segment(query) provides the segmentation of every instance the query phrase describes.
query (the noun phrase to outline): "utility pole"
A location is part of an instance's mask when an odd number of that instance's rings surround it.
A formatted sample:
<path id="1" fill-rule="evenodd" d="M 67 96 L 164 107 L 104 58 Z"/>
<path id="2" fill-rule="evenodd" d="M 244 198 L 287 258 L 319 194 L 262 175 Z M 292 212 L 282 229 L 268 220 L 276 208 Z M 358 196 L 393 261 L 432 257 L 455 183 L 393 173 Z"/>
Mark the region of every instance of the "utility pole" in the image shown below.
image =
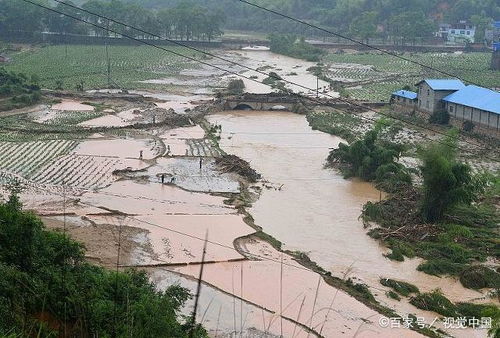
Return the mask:
<path id="1" fill-rule="evenodd" d="M 196 319 L 197 311 L 201 289 L 201 285 L 202 279 L 205 260 L 206 251 L 208 238 L 208 230 L 206 233 L 205 240 L 203 248 L 202 258 L 200 270 L 197 287 L 197 291 L 196 291 L 194 307 L 191 320 L 190 337 L 190 338 L 194 338 L 195 337 L 194 332 L 195 334 Z"/>
<path id="2" fill-rule="evenodd" d="M 106 52 L 107 68 L 107 74 L 108 84 L 108 88 L 111 88 L 111 70 L 109 54 L 108 47 L 108 42 L 106 37 L 105 48 Z"/>
<path id="3" fill-rule="evenodd" d="M 319 98 L 319 75 L 316 75 L 316 81 L 317 79 L 316 83 L 317 87 L 316 92 L 316 98 Z"/>

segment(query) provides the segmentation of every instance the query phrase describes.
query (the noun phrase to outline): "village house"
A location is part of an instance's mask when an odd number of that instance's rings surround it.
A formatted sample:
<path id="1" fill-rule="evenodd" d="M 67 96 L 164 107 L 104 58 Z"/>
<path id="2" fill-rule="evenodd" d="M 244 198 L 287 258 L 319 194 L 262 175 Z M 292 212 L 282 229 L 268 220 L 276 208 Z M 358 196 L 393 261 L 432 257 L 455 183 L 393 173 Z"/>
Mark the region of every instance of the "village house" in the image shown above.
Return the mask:
<path id="1" fill-rule="evenodd" d="M 416 108 L 417 106 L 418 98 L 418 94 L 412 91 L 406 90 L 400 90 L 393 93 L 392 93 L 390 102 L 394 104 L 398 104 L 407 107 L 412 108 Z"/>
<path id="2" fill-rule="evenodd" d="M 464 121 L 469 121 L 478 126 L 482 126 L 498 130 L 500 130 L 500 93 L 489 89 L 471 85 L 468 86 L 449 95 L 443 98 L 446 110 L 451 117 Z"/>
<path id="3" fill-rule="evenodd" d="M 476 27 L 466 21 L 460 21 L 460 22 L 449 27 L 447 35 L 447 41 L 453 43 L 475 43 L 475 37 Z"/>
<path id="4" fill-rule="evenodd" d="M 418 109 L 431 114 L 442 110 L 445 108 L 442 99 L 447 96 L 461 89 L 465 88 L 465 85 L 460 80 L 446 79 L 428 79 L 415 84 L 418 88 Z"/>
<path id="5" fill-rule="evenodd" d="M 8 58 L 4 56 L 0 55 L 0 63 L 7 62 L 8 60 Z"/>
<path id="6" fill-rule="evenodd" d="M 391 103 L 399 105 L 403 112 L 409 110 L 413 113 L 417 111 L 429 116 L 435 113 L 442 112 L 448 112 L 452 123 L 462 123 L 468 121 L 472 123 L 474 127 L 483 128 L 490 130 L 500 131 L 500 93 L 496 91 L 489 89 L 472 85 L 465 86 L 460 80 L 452 79 L 426 79 L 415 85 L 418 87 L 418 93 L 402 90 L 392 93 L 391 98 Z"/>

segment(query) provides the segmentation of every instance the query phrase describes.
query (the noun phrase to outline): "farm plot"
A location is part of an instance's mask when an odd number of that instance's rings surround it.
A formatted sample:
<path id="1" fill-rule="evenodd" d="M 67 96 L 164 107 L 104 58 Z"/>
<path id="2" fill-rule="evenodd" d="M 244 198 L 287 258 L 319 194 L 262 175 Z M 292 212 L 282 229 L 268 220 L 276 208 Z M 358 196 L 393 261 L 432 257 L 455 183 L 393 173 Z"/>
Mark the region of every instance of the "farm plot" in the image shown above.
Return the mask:
<path id="1" fill-rule="evenodd" d="M 189 156 L 214 157 L 222 156 L 220 150 L 215 147 L 210 140 L 204 139 L 188 139 L 186 142 L 188 146 L 188 149 L 186 149 L 186 155 Z"/>
<path id="2" fill-rule="evenodd" d="M 70 46 L 50 46 L 37 49 L 32 52 L 26 52 L 12 55 L 12 62 L 5 67 L 10 70 L 37 75 L 43 87 L 54 89 L 58 87 L 65 89 L 74 89 L 83 82 L 84 88 L 104 88 L 108 87 L 105 45 L 72 45 Z M 112 79 L 121 87 L 130 89 L 140 87 L 149 88 L 153 85 L 141 84 L 137 81 L 161 78 L 170 75 L 176 74 L 186 68 L 194 68 L 193 64 L 180 57 L 146 46 L 109 46 Z M 186 49 L 178 47 L 165 47 L 178 53 L 192 57 L 199 57 Z"/>
<path id="3" fill-rule="evenodd" d="M 101 112 L 91 111 L 60 111 L 52 109 L 45 111 L 36 113 L 31 115 L 36 123 L 42 123 L 52 125 L 77 125 L 83 122 L 101 117 L 105 114 Z"/>
<path id="4" fill-rule="evenodd" d="M 0 169 L 6 170 L 26 178 L 30 178 L 37 170 L 56 157 L 64 155 L 68 153 L 76 146 L 77 142 L 68 140 L 53 140 L 49 141 L 21 142 L 0 142 Z"/>
<path id="5" fill-rule="evenodd" d="M 356 85 L 346 89 L 352 98 L 361 100 L 378 101 L 388 100 L 392 92 L 405 86 L 413 86 L 423 78 L 443 78 L 443 74 L 398 58 L 375 53 L 365 53 L 361 54 L 329 54 L 325 60 L 330 63 L 329 76 L 333 79 L 338 79 L 344 82 L 368 82 L 360 85 Z M 489 68 L 491 53 L 467 53 L 463 54 L 447 53 L 408 53 L 403 55 L 406 59 L 418 62 L 433 68 L 453 74 L 465 80 L 477 83 L 485 87 L 494 88 L 500 88 L 500 77 Z"/>
<path id="6" fill-rule="evenodd" d="M 113 172 L 118 169 L 124 167 L 122 161 L 116 158 L 79 155 L 71 154 L 57 158 L 40 170 L 36 175 L 32 177 L 32 180 L 40 184 L 61 185 L 70 186 L 80 188 L 90 189 L 104 187 L 110 184 L 114 181 Z"/>

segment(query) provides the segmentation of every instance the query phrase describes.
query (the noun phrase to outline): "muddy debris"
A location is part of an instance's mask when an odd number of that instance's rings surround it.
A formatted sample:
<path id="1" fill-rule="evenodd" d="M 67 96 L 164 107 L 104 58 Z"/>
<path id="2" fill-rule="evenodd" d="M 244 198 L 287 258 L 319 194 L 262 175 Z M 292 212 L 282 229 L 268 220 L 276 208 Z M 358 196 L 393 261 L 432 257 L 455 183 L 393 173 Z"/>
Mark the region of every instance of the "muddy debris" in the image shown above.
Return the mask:
<path id="1" fill-rule="evenodd" d="M 249 182 L 253 183 L 257 182 L 257 180 L 261 178 L 261 175 L 254 170 L 248 162 L 234 155 L 223 155 L 222 157 L 216 158 L 216 163 L 218 166 L 220 171 L 224 173 L 232 173 L 230 172 L 236 173 L 245 178 L 249 180 Z"/>

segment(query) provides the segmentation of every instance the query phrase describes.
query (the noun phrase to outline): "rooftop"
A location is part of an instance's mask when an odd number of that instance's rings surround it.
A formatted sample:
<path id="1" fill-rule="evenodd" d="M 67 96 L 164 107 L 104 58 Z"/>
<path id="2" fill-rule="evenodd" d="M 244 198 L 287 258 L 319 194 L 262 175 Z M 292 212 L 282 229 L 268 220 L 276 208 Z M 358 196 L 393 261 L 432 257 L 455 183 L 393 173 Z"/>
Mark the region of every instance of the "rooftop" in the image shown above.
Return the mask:
<path id="1" fill-rule="evenodd" d="M 459 90 L 465 88 L 465 86 L 462 81 L 454 79 L 427 79 L 418 83 L 417 85 L 419 85 L 423 82 L 427 83 L 433 90 L 438 91 L 442 90 L 446 91 L 451 90 Z"/>
<path id="2" fill-rule="evenodd" d="M 393 95 L 410 99 L 412 100 L 417 99 L 417 93 L 411 91 L 405 90 L 400 90 L 395 92 L 391 95 Z"/>
<path id="3" fill-rule="evenodd" d="M 462 105 L 498 114 L 500 114 L 500 93 L 492 90 L 472 85 L 470 85 L 462 89 L 445 97 L 443 101 Z"/>

